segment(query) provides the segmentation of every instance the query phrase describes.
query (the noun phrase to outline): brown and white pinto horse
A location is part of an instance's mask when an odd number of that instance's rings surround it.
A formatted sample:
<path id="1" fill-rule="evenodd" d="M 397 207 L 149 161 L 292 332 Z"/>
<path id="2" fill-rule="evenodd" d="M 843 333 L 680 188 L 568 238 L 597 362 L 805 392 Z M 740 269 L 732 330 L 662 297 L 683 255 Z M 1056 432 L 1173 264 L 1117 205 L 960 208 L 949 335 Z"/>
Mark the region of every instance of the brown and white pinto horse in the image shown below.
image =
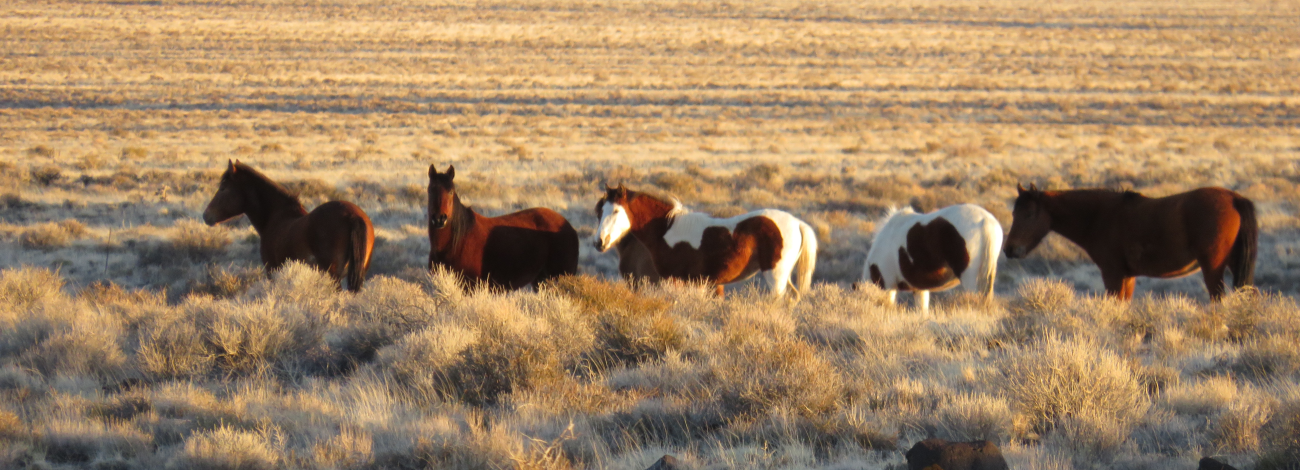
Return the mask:
<path id="1" fill-rule="evenodd" d="M 362 286 L 372 253 L 374 237 L 371 221 L 363 210 L 350 202 L 332 201 L 322 204 L 308 214 L 296 196 L 253 168 L 239 162 L 230 162 L 220 181 L 218 189 L 203 213 L 204 222 L 211 226 L 245 214 L 260 237 L 261 260 L 269 271 L 274 271 L 289 260 L 303 261 L 324 271 L 350 291 L 358 291 Z"/>
<path id="2" fill-rule="evenodd" d="M 717 287 L 718 293 L 722 294 L 722 285 L 745 280 L 758 274 L 776 296 L 782 295 L 788 286 L 795 285 L 796 294 L 809 289 L 816 260 L 817 243 L 813 230 L 805 223 L 785 212 L 774 210 L 761 210 L 730 218 L 718 219 L 686 210 L 679 202 L 628 190 L 621 185 L 617 188 L 607 187 L 596 244 L 597 248 L 603 252 L 616 245 L 629 233 L 648 249 L 657 273 L 662 277 L 694 281 L 704 281 Z M 797 283 L 790 280 L 797 270 Z"/>
<path id="3" fill-rule="evenodd" d="M 959 285 L 967 291 L 981 294 L 987 298 L 993 298 L 998 259 L 1003 237 L 1002 227 L 993 215 L 975 204 L 958 204 L 920 215 L 910 208 L 892 209 L 876 231 L 864 267 L 862 278 L 887 291 L 889 303 L 893 303 L 899 290 L 915 292 L 921 311 L 929 310 L 929 292 L 946 290 Z"/>
<path id="4" fill-rule="evenodd" d="M 661 278 L 655 268 L 652 256 L 648 248 L 634 237 L 625 236 L 614 246 L 619 258 L 619 273 L 624 279 L 638 281 L 659 282 Z M 607 198 L 603 197 L 596 204 L 595 212 L 598 218 L 602 215 L 604 206 Z"/>
<path id="5" fill-rule="evenodd" d="M 497 288 L 517 289 L 558 276 L 577 273 L 579 249 L 577 232 L 564 217 L 552 210 L 544 208 L 532 208 L 497 217 L 483 217 L 461 203 L 454 182 L 455 171 L 453 167 L 440 174 L 432 164 L 429 169 L 428 205 L 430 249 L 429 266 L 444 265 L 469 280 L 481 280 Z"/>
<path id="6" fill-rule="evenodd" d="M 1107 293 L 1125 300 L 1132 298 L 1135 276 L 1166 278 L 1186 276 L 1201 270 L 1211 299 L 1219 299 L 1225 292 L 1223 277 L 1225 270 L 1231 270 L 1236 288 L 1252 285 L 1257 248 L 1258 228 L 1253 202 L 1225 188 L 1208 187 L 1161 198 L 1150 198 L 1135 192 L 1092 189 L 1061 191 L 1041 191 L 1032 185 L 1028 190 L 1020 186 L 1013 213 L 1013 223 L 1004 249 L 1008 258 L 1024 258 L 1049 232 L 1054 231 L 1080 246 L 1099 267 Z"/>

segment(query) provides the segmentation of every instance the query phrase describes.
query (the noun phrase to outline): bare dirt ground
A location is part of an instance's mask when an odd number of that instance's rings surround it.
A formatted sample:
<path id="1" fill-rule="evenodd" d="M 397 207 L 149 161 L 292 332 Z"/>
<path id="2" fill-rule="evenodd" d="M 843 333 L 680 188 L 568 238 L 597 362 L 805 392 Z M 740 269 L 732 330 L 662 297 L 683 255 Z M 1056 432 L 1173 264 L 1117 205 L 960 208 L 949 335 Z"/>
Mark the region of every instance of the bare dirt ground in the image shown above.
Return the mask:
<path id="1" fill-rule="evenodd" d="M 1262 468 L 1298 450 L 1297 328 L 1300 252 L 1300 3 L 1284 1 L 1114 2 L 708 2 L 18 1 L 0 6 L 0 293 L 0 441 L 13 465 L 238 468 L 410 467 L 639 468 L 669 450 L 702 467 L 880 468 L 901 462 L 900 447 L 930 435 L 995 438 L 1019 468 L 1183 468 L 1204 454 L 1225 453 Z M 1052 237 L 1028 259 L 1001 262 L 998 305 L 976 305 L 961 295 L 942 295 L 934 315 L 879 306 L 876 292 L 844 292 L 859 275 L 875 221 L 893 204 L 932 209 L 959 202 L 981 203 L 1008 226 L 1016 182 L 1056 188 L 1107 187 L 1161 195 L 1207 185 L 1227 186 L 1255 200 L 1263 228 L 1256 279 L 1263 292 L 1208 306 L 1200 278 L 1138 281 L 1139 300 L 1128 307 L 1092 297 L 1102 289 L 1097 269 L 1070 243 Z M 764 206 L 785 209 L 812 223 L 821 241 L 816 292 L 797 306 L 776 306 L 742 291 L 722 302 L 677 285 L 632 292 L 591 278 L 524 294 L 465 293 L 425 274 L 424 191 L 428 164 L 455 164 L 464 200 L 489 216 L 536 205 L 555 208 L 590 237 L 601 183 L 618 182 L 672 192 L 693 208 L 725 216 Z M 300 193 L 309 207 L 335 197 L 354 201 L 370 213 L 378 234 L 369 295 L 332 294 L 301 270 L 270 281 L 257 269 L 256 236 L 244 221 L 208 229 L 198 217 L 231 157 L 252 164 Z M 581 266 L 588 276 L 611 277 L 617 261 L 584 245 Z M 1104 383 L 1105 395 L 1071 395 L 1077 382 Z M 273 324 L 287 336 L 258 337 Z"/>

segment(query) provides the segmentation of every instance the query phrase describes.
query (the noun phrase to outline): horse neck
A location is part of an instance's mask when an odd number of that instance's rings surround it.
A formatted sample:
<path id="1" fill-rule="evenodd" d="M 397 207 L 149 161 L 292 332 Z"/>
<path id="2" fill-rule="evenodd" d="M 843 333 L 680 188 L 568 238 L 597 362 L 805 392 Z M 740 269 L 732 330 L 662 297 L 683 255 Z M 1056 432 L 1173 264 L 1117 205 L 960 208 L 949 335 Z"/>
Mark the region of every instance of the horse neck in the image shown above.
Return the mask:
<path id="1" fill-rule="evenodd" d="M 1089 239 L 1089 234 L 1100 222 L 1104 222 L 1101 215 L 1113 212 L 1111 208 L 1119 201 L 1122 195 L 1108 191 L 1088 190 L 1066 191 L 1053 194 L 1047 192 L 1046 206 L 1051 216 L 1051 230 L 1082 246 L 1086 245 Z"/>
<path id="2" fill-rule="evenodd" d="M 453 196 L 453 210 L 448 226 L 438 230 L 437 243 L 437 251 L 446 254 L 460 251 L 465 242 L 466 237 L 476 224 L 478 215 L 470 208 L 462 203 L 457 194 Z"/>
<path id="3" fill-rule="evenodd" d="M 672 249 L 667 244 L 664 237 L 672 223 L 671 216 L 676 205 L 646 196 L 639 196 L 629 201 L 626 208 L 630 214 L 630 232 L 653 253 Z"/>
<path id="4" fill-rule="evenodd" d="M 245 213 L 254 227 L 260 234 L 283 223 L 305 216 L 307 212 L 297 198 L 268 182 L 252 178 L 247 195 L 251 195 L 254 202 L 245 206 Z"/>

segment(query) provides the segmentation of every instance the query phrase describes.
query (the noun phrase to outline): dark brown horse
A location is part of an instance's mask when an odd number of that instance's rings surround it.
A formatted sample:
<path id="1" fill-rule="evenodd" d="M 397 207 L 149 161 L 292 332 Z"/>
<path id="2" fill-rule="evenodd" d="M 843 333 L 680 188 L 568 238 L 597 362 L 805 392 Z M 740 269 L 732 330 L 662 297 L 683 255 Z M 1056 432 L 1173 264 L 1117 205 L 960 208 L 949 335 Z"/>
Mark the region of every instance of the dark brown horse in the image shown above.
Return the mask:
<path id="1" fill-rule="evenodd" d="M 564 217 L 552 210 L 544 208 L 532 208 L 497 217 L 483 217 L 461 203 L 454 182 L 455 171 L 453 167 L 440 174 L 432 164 L 429 168 L 428 206 L 429 220 L 428 230 L 431 246 L 429 257 L 430 267 L 443 264 L 468 279 L 484 281 L 495 287 L 517 289 L 558 276 L 577 273 L 579 248 L 577 233 Z"/>
<path id="2" fill-rule="evenodd" d="M 769 209 L 755 211 L 731 218 L 719 219 L 687 210 L 674 199 L 657 197 L 629 190 L 621 185 L 617 188 L 606 188 L 605 203 L 601 205 L 601 220 L 595 244 L 600 251 L 606 251 L 630 234 L 649 250 L 656 271 L 661 277 L 693 281 L 704 281 L 716 287 L 721 295 L 723 285 L 759 276 L 775 296 L 782 296 L 788 287 L 794 286 L 796 295 L 809 289 L 816 260 L 817 240 L 811 227 L 788 213 Z"/>
<path id="3" fill-rule="evenodd" d="M 327 201 L 308 214 L 296 196 L 251 167 L 235 161 L 228 163 L 216 193 L 204 211 L 204 220 L 210 227 L 245 213 L 259 235 L 262 261 L 270 272 L 291 260 L 303 261 L 324 271 L 350 291 L 357 291 L 361 288 L 371 257 L 374 239 L 373 228 L 367 214 L 353 203 L 342 201 Z"/>
<path id="4" fill-rule="evenodd" d="M 1019 186 L 1013 214 L 1013 223 L 1006 241 L 1005 252 L 1008 258 L 1024 258 L 1049 232 L 1054 231 L 1080 246 L 1099 267 L 1107 293 L 1125 300 L 1132 298 L 1136 276 L 1167 278 L 1186 276 L 1201 270 L 1211 299 L 1218 299 L 1225 291 L 1223 276 L 1226 270 L 1231 270 L 1236 288 L 1252 285 L 1257 246 L 1258 228 L 1253 202 L 1234 192 L 1223 188 L 1204 188 L 1161 198 L 1150 198 L 1135 192 L 1091 189 L 1063 191 L 1041 191 L 1032 185 L 1029 190 Z"/>
<path id="5" fill-rule="evenodd" d="M 659 282 L 661 278 L 655 268 L 651 254 L 647 247 L 633 236 L 625 236 L 614 246 L 619 258 L 619 273 L 626 280 L 638 280 L 652 282 Z M 606 200 L 603 196 L 596 205 L 595 212 L 598 218 L 602 215 Z"/>

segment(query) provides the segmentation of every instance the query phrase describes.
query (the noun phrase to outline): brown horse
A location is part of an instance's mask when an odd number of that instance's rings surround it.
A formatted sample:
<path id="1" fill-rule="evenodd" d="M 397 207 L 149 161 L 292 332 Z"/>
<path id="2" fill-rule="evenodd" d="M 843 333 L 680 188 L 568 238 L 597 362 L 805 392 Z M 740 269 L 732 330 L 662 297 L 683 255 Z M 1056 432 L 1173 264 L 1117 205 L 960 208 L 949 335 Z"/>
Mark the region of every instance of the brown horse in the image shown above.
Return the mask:
<path id="1" fill-rule="evenodd" d="M 367 214 L 353 203 L 342 201 L 327 201 L 308 214 L 296 196 L 258 171 L 237 161 L 230 162 L 220 181 L 218 189 L 202 215 L 210 227 L 245 213 L 259 235 L 262 261 L 269 271 L 274 271 L 289 260 L 303 261 L 324 271 L 350 291 L 357 291 L 361 288 L 371 257 L 374 239 L 373 228 Z"/>
<path id="2" fill-rule="evenodd" d="M 432 164 L 429 168 L 428 206 L 429 220 L 428 230 L 431 247 L 429 255 L 430 267 L 443 264 L 468 279 L 480 280 L 498 288 L 517 289 L 558 276 L 577 273 L 579 248 L 577 232 L 564 217 L 552 210 L 544 208 L 533 208 L 497 217 L 483 217 L 461 203 L 454 182 L 455 171 L 453 167 L 440 174 Z"/>
<path id="3" fill-rule="evenodd" d="M 1186 276 L 1201 270 L 1211 299 L 1218 299 L 1225 291 L 1223 277 L 1225 270 L 1231 270 L 1236 288 L 1252 285 L 1257 246 L 1258 228 L 1253 202 L 1234 192 L 1223 188 L 1202 188 L 1162 198 L 1149 198 L 1135 192 L 1091 189 L 1064 191 L 1041 191 L 1031 184 L 1030 190 L 1018 185 L 1019 194 L 1014 204 L 1013 223 L 1004 248 L 1008 258 L 1024 258 L 1049 232 L 1054 231 L 1080 246 L 1099 267 L 1107 293 L 1122 299 L 1131 299 L 1136 276 L 1167 278 Z"/>
<path id="4" fill-rule="evenodd" d="M 797 294 L 808 290 L 816 260 L 817 240 L 811 227 L 788 213 L 776 210 L 759 210 L 731 218 L 719 219 L 684 209 L 678 201 L 627 190 L 622 184 L 617 188 L 607 187 L 596 244 L 599 251 L 605 251 L 621 242 L 629 233 L 649 250 L 656 271 L 661 277 L 703 282 L 716 286 L 720 295 L 723 285 L 745 280 L 758 274 L 774 295 L 781 296 L 789 286 L 794 286 Z"/>
<path id="5" fill-rule="evenodd" d="M 624 237 L 614 246 L 619 258 L 619 273 L 625 280 L 639 280 L 651 282 L 659 282 L 661 278 L 655 268 L 651 254 L 647 247 L 633 236 L 631 237 Z M 598 202 L 595 209 L 597 217 L 601 216 L 607 198 L 603 197 Z"/>

